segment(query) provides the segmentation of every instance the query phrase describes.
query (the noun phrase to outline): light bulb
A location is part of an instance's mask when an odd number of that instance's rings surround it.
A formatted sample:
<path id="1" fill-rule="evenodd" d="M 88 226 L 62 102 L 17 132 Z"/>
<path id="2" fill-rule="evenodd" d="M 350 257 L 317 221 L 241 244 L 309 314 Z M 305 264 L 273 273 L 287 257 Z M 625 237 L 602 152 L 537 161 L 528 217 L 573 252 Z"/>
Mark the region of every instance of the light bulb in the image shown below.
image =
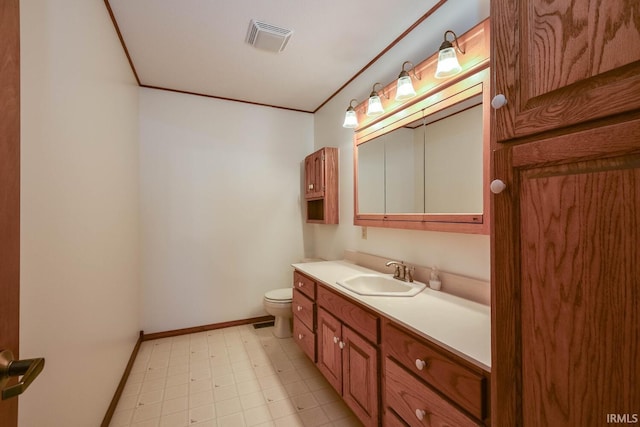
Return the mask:
<path id="1" fill-rule="evenodd" d="M 457 59 L 457 56 L 453 47 L 447 47 L 449 48 L 442 49 L 439 53 L 437 69 L 435 74 L 435 78 L 445 78 L 453 76 L 459 73 L 462 69 Z"/>
<path id="2" fill-rule="evenodd" d="M 404 75 L 402 75 L 398 78 L 397 83 L 396 95 L 395 100 L 400 101 L 408 99 L 414 97 L 416 94 L 412 83 L 411 78 L 406 72 L 403 72 Z"/>

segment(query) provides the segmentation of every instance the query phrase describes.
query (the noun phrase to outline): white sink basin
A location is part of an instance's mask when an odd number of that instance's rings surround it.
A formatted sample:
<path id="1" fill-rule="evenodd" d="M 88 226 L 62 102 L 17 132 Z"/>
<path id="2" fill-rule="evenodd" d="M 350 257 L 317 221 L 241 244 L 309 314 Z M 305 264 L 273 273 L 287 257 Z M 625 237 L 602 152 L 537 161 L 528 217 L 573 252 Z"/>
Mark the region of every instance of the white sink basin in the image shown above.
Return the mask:
<path id="1" fill-rule="evenodd" d="M 426 285 L 420 282 L 406 282 L 396 279 L 390 274 L 360 274 L 342 280 L 338 280 L 337 284 L 351 291 L 361 295 L 380 296 L 405 296 L 403 297 L 413 296 L 425 289 Z"/>

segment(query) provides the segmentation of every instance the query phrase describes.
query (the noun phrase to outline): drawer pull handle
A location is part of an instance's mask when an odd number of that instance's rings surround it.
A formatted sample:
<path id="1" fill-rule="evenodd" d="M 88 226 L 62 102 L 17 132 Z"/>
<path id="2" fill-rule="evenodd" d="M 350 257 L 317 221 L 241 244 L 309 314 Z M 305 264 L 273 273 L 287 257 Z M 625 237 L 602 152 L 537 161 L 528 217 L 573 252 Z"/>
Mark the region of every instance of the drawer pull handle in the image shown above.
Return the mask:
<path id="1" fill-rule="evenodd" d="M 423 370 L 426 366 L 427 368 L 427 362 L 423 360 L 419 359 L 416 359 L 415 364 L 415 365 L 418 370 Z"/>
<path id="2" fill-rule="evenodd" d="M 298 305 L 297 307 L 297 311 L 302 311 L 302 306 Z"/>
<path id="3" fill-rule="evenodd" d="M 340 340 L 339 345 L 340 349 L 344 349 L 345 345 L 345 343 L 341 341 Z"/>
<path id="4" fill-rule="evenodd" d="M 335 336 L 333 337 L 333 341 L 336 345 L 339 341 L 339 338 Z"/>
<path id="5" fill-rule="evenodd" d="M 304 336 L 301 334 L 299 334 L 298 337 L 299 340 L 302 340 Z"/>
<path id="6" fill-rule="evenodd" d="M 426 412 L 425 411 L 420 409 L 416 409 L 415 414 L 417 418 L 421 421 L 423 421 L 426 414 Z"/>
<path id="7" fill-rule="evenodd" d="M 303 282 L 298 282 L 298 286 L 299 288 L 303 287 L 304 283 L 303 285 Z"/>

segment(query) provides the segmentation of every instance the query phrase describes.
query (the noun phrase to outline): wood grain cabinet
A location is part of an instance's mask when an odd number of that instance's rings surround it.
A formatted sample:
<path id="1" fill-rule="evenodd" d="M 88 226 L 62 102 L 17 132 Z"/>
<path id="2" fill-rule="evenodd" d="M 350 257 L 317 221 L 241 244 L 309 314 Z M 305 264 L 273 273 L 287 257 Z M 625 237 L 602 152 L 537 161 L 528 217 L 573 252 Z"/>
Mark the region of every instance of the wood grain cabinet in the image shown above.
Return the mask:
<path id="1" fill-rule="evenodd" d="M 489 405 L 488 382 L 489 373 L 467 363 L 452 355 L 392 322 L 384 322 L 382 340 L 385 373 L 383 402 L 385 409 L 385 419 L 401 418 L 407 425 L 416 426 L 448 425 L 455 426 L 481 426 L 490 421 L 488 411 Z"/>
<path id="2" fill-rule="evenodd" d="M 307 355 L 315 361 L 318 369 L 365 426 L 408 426 L 458 427 L 490 425 L 489 396 L 489 373 L 473 364 L 422 338 L 394 321 L 365 307 L 355 300 L 295 270 L 293 303 L 294 321 L 294 338 Z"/>
<path id="3" fill-rule="evenodd" d="M 316 284 L 314 280 L 307 277 L 297 271 L 294 271 L 293 278 L 293 297 L 292 301 L 293 321 L 293 338 L 312 361 L 316 363 L 316 341 L 315 314 L 316 306 L 315 302 Z"/>
<path id="4" fill-rule="evenodd" d="M 318 290 L 317 336 L 318 348 L 318 357 L 317 366 L 329 382 L 342 396 L 345 402 L 366 426 L 379 426 L 379 379 L 377 338 L 378 317 L 321 286 Z M 375 337 L 376 341 L 370 342 L 358 332 Z"/>
<path id="5" fill-rule="evenodd" d="M 605 3 L 599 0 L 554 0 L 530 0 L 526 2 L 507 0 L 492 0 L 491 5 L 493 71 L 496 78 L 495 92 L 504 94 L 508 103 L 496 113 L 497 140 L 502 141 L 575 125 L 626 112 L 640 109 L 640 20 L 640 3 L 630 0 L 611 0 Z"/>
<path id="6" fill-rule="evenodd" d="M 507 184 L 506 190 L 493 196 L 492 251 L 492 419 L 495 426 L 597 426 L 610 424 L 609 413 L 622 417 L 640 413 L 640 285 L 640 253 L 637 243 L 640 239 L 640 33 L 640 2 L 615 0 L 605 3 L 593 0 L 528 1 L 492 0 L 493 67 L 496 91 L 505 93 L 508 103 L 495 113 L 496 141 L 492 150 L 495 176 Z"/>
<path id="7" fill-rule="evenodd" d="M 304 194 L 306 205 L 306 219 L 308 223 L 338 224 L 339 220 L 338 168 L 338 149 L 334 147 L 325 147 L 305 157 L 304 188 Z"/>

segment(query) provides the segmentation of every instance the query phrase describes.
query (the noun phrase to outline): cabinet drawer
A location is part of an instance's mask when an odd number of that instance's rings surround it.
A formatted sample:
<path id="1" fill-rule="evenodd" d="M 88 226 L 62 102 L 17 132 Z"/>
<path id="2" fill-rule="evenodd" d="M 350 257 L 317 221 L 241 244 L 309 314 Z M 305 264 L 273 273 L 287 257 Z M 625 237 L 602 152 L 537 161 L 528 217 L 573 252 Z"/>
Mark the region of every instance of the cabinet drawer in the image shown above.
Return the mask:
<path id="1" fill-rule="evenodd" d="M 426 385 L 414 377 L 390 359 L 386 358 L 385 363 L 386 384 L 385 391 L 385 400 L 386 406 L 394 411 L 407 423 L 411 426 L 445 426 L 468 427 L 483 425 L 468 417 L 433 391 Z"/>
<path id="2" fill-rule="evenodd" d="M 293 278 L 293 287 L 309 297 L 310 299 L 315 300 L 316 298 L 316 286 L 315 281 L 305 276 L 297 271 L 294 271 Z"/>
<path id="3" fill-rule="evenodd" d="M 311 330 L 315 330 L 314 323 L 314 309 L 315 303 L 305 296 L 301 292 L 294 288 L 293 294 L 292 307 L 293 313 L 307 328 Z"/>
<path id="4" fill-rule="evenodd" d="M 379 344 L 379 318 L 373 314 L 356 305 L 345 298 L 319 285 L 318 290 L 318 305 L 324 308 L 361 335 L 373 343 Z"/>
<path id="5" fill-rule="evenodd" d="M 298 318 L 294 317 L 293 324 L 293 337 L 295 341 L 310 359 L 315 363 L 316 361 L 316 343 L 315 334 L 302 323 Z"/>
<path id="6" fill-rule="evenodd" d="M 459 364 L 441 352 L 437 351 L 422 340 L 404 331 L 389 323 L 385 323 L 383 334 L 384 345 L 386 354 L 394 358 L 409 371 L 418 376 L 458 404 L 472 415 L 481 420 L 486 418 L 485 401 L 486 397 L 485 388 L 485 379 L 482 375 Z M 419 369 L 417 365 L 418 360 L 424 362 L 423 368 Z"/>

